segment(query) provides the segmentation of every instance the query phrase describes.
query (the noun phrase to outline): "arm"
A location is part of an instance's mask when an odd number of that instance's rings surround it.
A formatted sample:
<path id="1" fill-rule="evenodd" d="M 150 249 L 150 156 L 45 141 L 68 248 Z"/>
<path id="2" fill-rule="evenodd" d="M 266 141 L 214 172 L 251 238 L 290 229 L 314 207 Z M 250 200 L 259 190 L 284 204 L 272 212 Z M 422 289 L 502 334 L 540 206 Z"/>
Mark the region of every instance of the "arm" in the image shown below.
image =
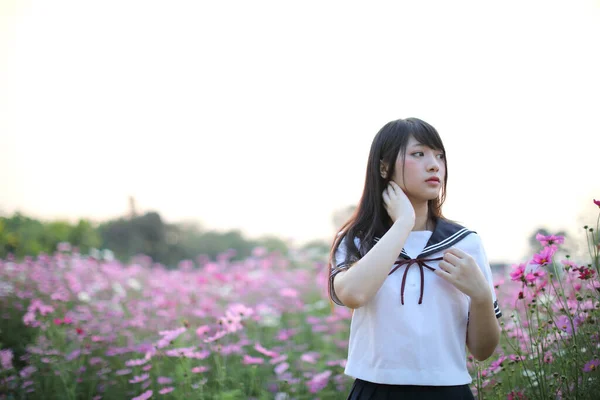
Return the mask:
<path id="1" fill-rule="evenodd" d="M 348 307 L 354 309 L 362 307 L 366 303 L 379 291 L 389 272 L 391 265 L 395 262 L 403 247 L 406 240 L 414 225 L 413 221 L 405 219 L 398 219 L 368 253 L 347 270 L 340 272 L 334 277 L 333 286 L 338 298 Z"/>
<path id="2" fill-rule="evenodd" d="M 490 357 L 494 352 L 499 342 L 501 330 L 494 311 L 492 293 L 488 292 L 477 298 L 471 298 L 470 314 L 467 329 L 467 346 L 472 355 L 479 361 L 483 361 Z"/>
<path id="3" fill-rule="evenodd" d="M 445 279 L 468 296 L 470 300 L 469 321 L 468 319 L 466 344 L 472 355 L 479 361 L 484 361 L 493 354 L 499 342 L 501 329 L 497 319 L 502 315 L 497 305 L 493 286 L 491 269 L 483 246 L 478 236 L 472 236 L 473 246 L 469 250 L 469 254 L 456 248 L 452 248 L 444 251 L 444 260 L 439 262 L 440 270 L 435 271 L 436 274 Z"/>

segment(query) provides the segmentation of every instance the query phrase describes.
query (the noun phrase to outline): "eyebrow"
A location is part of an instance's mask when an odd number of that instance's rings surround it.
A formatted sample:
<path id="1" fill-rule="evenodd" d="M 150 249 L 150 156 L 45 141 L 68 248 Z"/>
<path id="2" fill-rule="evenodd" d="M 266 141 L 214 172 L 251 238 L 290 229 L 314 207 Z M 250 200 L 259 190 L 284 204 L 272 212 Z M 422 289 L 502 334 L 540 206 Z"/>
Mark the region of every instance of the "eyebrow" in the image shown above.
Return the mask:
<path id="1" fill-rule="evenodd" d="M 424 144 L 420 143 L 417 143 L 410 146 L 410 147 L 414 148 L 419 147 L 426 147 L 430 148 L 435 151 L 441 151 L 439 152 L 443 151 L 439 149 L 435 149 L 428 146 Z"/>

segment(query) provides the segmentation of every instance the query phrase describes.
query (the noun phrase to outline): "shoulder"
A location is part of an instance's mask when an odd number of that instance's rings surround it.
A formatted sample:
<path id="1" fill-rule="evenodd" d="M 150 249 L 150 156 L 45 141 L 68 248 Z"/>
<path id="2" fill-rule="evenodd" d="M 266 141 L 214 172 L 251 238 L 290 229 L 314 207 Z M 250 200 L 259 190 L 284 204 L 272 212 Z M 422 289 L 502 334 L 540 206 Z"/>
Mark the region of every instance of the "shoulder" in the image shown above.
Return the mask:
<path id="1" fill-rule="evenodd" d="M 476 232 L 472 231 L 468 234 L 458 243 L 463 250 L 473 253 L 479 252 L 482 248 L 482 241 L 480 236 Z"/>
<path id="2" fill-rule="evenodd" d="M 481 238 L 475 230 L 471 228 L 450 220 L 440 219 L 436 231 L 436 237 L 434 241 L 445 244 L 439 248 L 452 247 L 457 247 L 469 253 L 477 252 L 482 246 Z"/>
<path id="3" fill-rule="evenodd" d="M 485 254 L 483 243 L 480 235 L 474 230 L 456 223 L 452 222 L 447 222 L 451 227 L 451 231 L 455 233 L 453 234 L 458 236 L 454 246 L 462 250 L 471 255 L 476 257 L 482 254 Z"/>
<path id="4" fill-rule="evenodd" d="M 335 250 L 333 262 L 334 266 L 339 266 L 351 262 L 356 261 L 356 255 L 352 255 L 355 251 L 349 251 L 349 236 L 344 233 L 343 238 L 339 242 Z M 354 244 L 357 250 L 360 246 L 360 239 L 354 236 Z M 343 233 L 338 233 L 338 238 Z M 348 257 L 348 253 L 350 253 L 350 257 Z"/>
<path id="5" fill-rule="evenodd" d="M 348 244 L 349 240 L 349 236 L 346 233 L 340 232 L 337 235 L 337 237 L 341 236 L 343 234 L 344 236 L 342 240 L 340 242 L 338 248 L 345 248 Z M 354 237 L 354 243 L 357 248 L 360 246 L 360 240 L 358 237 Z"/>

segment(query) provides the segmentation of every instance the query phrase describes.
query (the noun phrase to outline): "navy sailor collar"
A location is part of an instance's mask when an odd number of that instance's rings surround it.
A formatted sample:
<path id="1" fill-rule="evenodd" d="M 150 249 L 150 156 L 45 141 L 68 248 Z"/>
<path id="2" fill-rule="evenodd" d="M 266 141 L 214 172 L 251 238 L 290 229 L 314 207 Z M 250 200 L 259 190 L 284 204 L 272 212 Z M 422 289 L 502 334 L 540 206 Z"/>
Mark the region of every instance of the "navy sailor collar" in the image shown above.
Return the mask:
<path id="1" fill-rule="evenodd" d="M 404 292 L 408 270 L 413 264 L 417 264 L 420 271 L 421 289 L 418 304 L 422 304 L 424 292 L 424 268 L 436 271 L 425 262 L 442 260 L 442 257 L 427 259 L 426 257 L 446 249 L 452 246 L 471 233 L 476 233 L 460 225 L 443 219 L 437 218 L 436 225 L 432 234 L 424 248 L 418 256 L 414 260 L 409 256 L 403 248 L 398 260 L 394 263 L 394 267 L 387 275 L 392 274 L 403 265 L 406 265 L 402 280 L 401 289 L 401 304 L 404 304 Z"/>
<path id="2" fill-rule="evenodd" d="M 417 258 L 423 258 L 451 247 L 468 235 L 475 232 L 468 229 L 458 224 L 441 218 L 436 218 L 436 225 L 432 234 L 424 248 L 418 256 Z M 411 259 L 403 248 L 400 255 L 406 259 Z"/>
<path id="3" fill-rule="evenodd" d="M 456 223 L 440 218 L 436 218 L 436 225 L 432 234 L 424 248 L 416 258 L 423 258 L 451 247 L 471 233 L 477 233 Z M 405 259 L 410 260 L 411 258 L 403 248 L 400 256 Z M 379 240 L 379 238 L 375 238 L 375 242 Z"/>

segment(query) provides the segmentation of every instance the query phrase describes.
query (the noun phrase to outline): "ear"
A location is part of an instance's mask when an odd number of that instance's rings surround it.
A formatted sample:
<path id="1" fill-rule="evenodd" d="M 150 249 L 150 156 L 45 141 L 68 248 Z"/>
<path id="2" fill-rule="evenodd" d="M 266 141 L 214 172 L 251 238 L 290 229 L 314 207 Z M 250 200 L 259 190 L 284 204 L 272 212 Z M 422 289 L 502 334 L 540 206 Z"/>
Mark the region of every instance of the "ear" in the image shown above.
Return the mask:
<path id="1" fill-rule="evenodd" d="M 382 178 L 386 179 L 387 177 L 388 168 L 387 167 L 383 162 L 384 161 L 380 160 L 380 174 Z"/>

